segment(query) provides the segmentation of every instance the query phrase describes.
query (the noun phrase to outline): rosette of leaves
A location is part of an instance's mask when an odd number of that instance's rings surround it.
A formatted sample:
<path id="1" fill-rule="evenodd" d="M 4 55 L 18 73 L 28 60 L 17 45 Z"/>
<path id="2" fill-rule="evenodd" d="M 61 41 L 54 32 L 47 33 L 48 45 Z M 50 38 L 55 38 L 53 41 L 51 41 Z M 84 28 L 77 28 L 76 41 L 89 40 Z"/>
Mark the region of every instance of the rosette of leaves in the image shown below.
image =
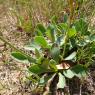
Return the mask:
<path id="1" fill-rule="evenodd" d="M 89 64 L 93 61 L 94 53 L 95 53 L 94 46 L 95 42 L 94 41 L 94 35 L 89 32 L 88 29 L 88 24 L 82 19 L 81 19 L 77 21 L 71 26 L 70 26 L 66 23 L 62 23 L 54 24 L 52 23 L 48 25 L 48 27 L 43 26 L 42 24 L 38 24 L 36 28 L 35 36 L 32 41 L 29 45 L 25 46 L 25 49 L 31 51 L 33 55 L 28 58 L 28 57 L 24 55 L 19 52 L 12 52 L 12 56 L 18 60 L 25 63 L 25 62 L 30 63 L 31 63 L 30 67 L 28 69 L 31 73 L 36 75 L 39 76 L 39 79 L 37 80 L 39 85 L 46 85 L 48 82 L 48 86 L 50 86 L 53 82 L 57 88 L 64 88 L 66 85 L 66 78 L 72 78 L 75 76 L 81 78 L 81 77 L 85 77 L 87 76 L 88 68 Z M 31 59 L 33 60 L 30 60 Z"/>

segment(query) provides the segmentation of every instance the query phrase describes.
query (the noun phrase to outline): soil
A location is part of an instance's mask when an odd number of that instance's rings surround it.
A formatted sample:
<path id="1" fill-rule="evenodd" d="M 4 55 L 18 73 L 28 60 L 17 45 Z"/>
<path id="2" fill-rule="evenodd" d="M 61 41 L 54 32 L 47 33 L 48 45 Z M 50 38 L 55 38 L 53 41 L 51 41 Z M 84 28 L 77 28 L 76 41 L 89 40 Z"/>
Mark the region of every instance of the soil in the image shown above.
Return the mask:
<path id="1" fill-rule="evenodd" d="M 10 55 L 11 51 L 15 51 L 3 42 L 0 39 L 0 95 L 31 95 L 30 92 L 31 90 L 28 91 L 29 88 L 26 89 L 27 83 L 28 85 L 28 81 L 25 77 L 29 75 L 27 71 L 26 72 L 27 68 L 27 64 L 23 64 L 15 61 L 12 59 Z M 16 18 L 9 12 L 11 11 L 5 10 L 4 11 L 1 9 L 5 9 L 3 8 L 5 7 L 0 5 L 0 30 L 2 33 L 4 37 L 7 41 L 11 43 L 18 48 L 23 50 L 23 46 L 29 41 L 27 36 L 26 33 L 22 33 L 18 31 L 17 32 L 16 25 Z"/>
<path id="2" fill-rule="evenodd" d="M 0 95 L 32 95 L 31 89 L 33 89 L 29 86 L 28 86 L 30 82 L 26 77 L 29 75 L 27 71 L 27 64 L 23 64 L 15 61 L 11 58 L 10 53 L 10 52 L 14 50 L 12 49 L 7 45 L 1 41 L 0 42 Z M 2 10 L 2 8 L 4 9 L 4 6 L 0 5 L 0 30 L 5 38 L 7 40 L 14 45 L 20 49 L 24 50 L 23 49 L 24 45 L 28 43 L 29 39 L 29 37 L 25 34 L 27 33 L 17 31 L 16 26 L 16 19 L 13 14 L 12 15 L 10 11 L 5 9 L 6 10 Z M 95 66 L 91 66 L 91 72 L 90 70 L 88 78 L 85 79 L 85 81 L 82 86 L 82 95 L 95 95 Z M 75 89 L 76 87 L 75 80 L 71 80 L 72 84 L 71 86 L 74 91 L 77 89 Z M 76 93 L 71 95 L 78 95 L 80 94 L 73 92 Z"/>

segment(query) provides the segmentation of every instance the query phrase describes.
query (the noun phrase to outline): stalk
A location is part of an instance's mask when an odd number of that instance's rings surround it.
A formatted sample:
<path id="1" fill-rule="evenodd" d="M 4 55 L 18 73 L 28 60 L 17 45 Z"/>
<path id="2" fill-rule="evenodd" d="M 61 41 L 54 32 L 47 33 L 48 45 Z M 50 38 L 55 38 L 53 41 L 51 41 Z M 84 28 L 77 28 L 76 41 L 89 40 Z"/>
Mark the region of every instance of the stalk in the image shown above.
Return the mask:
<path id="1" fill-rule="evenodd" d="M 1 40 L 11 47 L 12 48 L 16 50 L 18 52 L 19 52 L 27 57 L 30 62 L 35 62 L 35 59 L 34 59 L 29 55 L 25 53 L 19 49 L 17 48 L 6 40 L 5 40 L 4 36 L 3 38 L 1 34 L 0 36 L 0 40 Z"/>
<path id="2" fill-rule="evenodd" d="M 73 6 L 74 0 L 68 0 L 68 2 L 70 13 L 68 25 L 69 27 L 68 28 L 70 28 L 72 22 L 74 10 L 74 7 Z M 66 34 L 64 46 L 63 53 L 63 58 L 64 58 L 66 50 L 66 46 L 68 41 L 68 29 L 67 29 Z"/>
<path id="3" fill-rule="evenodd" d="M 73 7 L 74 0 L 68 0 L 69 7 L 70 13 L 69 22 L 69 26 L 72 22 L 74 13 L 74 5 Z"/>
<path id="4" fill-rule="evenodd" d="M 65 57 L 66 47 L 68 39 L 68 33 L 67 35 L 68 30 L 66 33 L 64 45 L 63 54 L 63 59 Z"/>

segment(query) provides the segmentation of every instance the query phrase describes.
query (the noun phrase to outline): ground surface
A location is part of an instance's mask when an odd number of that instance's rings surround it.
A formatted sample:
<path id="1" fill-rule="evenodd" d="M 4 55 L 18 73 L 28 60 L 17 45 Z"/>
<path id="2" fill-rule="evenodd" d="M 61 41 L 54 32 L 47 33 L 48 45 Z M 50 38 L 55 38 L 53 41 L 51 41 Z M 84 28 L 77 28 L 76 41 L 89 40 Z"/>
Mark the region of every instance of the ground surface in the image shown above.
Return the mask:
<path id="1" fill-rule="evenodd" d="M 0 95 L 31 95 L 31 89 L 27 87 L 25 86 L 27 86 L 26 77 L 28 74 L 26 70 L 27 70 L 27 65 L 25 64 L 19 63 L 15 61 L 11 58 L 10 53 L 13 49 L 12 49 L 7 45 L 1 41 L 0 42 Z M 11 12 L 5 9 L 5 11 L 1 9 L 5 7 L 0 5 L 0 30 L 3 34 L 4 37 L 10 42 L 20 49 L 23 49 L 24 43 L 25 45 L 28 41 L 28 38 L 26 34 L 25 33 L 21 33 L 18 31 L 17 31 L 15 26 L 16 24 L 16 18 L 10 13 Z M 95 95 L 95 91 L 94 93 L 95 87 L 95 72 L 94 68 L 91 72 L 90 76 L 86 79 L 85 86 L 84 88 L 83 86 L 84 91 L 88 93 L 89 91 L 89 94 L 82 94 L 85 95 Z M 93 24 L 95 21 L 92 20 Z"/>
<path id="2" fill-rule="evenodd" d="M 25 91 L 25 84 L 27 83 L 25 83 L 27 74 L 26 70 L 26 66 L 27 65 L 23 64 L 13 61 L 10 55 L 10 52 L 14 49 L 12 49 L 7 45 L 0 40 L 0 95 L 30 95 L 28 91 Z M 3 8 L 5 7 L 0 5 L 0 30 L 7 41 L 11 43 L 20 49 L 23 49 L 24 44 L 26 44 L 28 40 L 25 34 L 26 33 L 21 33 L 17 31 L 15 26 L 16 24 L 16 20 L 12 15 L 10 12 L 11 11 L 5 10 L 5 11 L 1 9 L 5 9 Z"/>

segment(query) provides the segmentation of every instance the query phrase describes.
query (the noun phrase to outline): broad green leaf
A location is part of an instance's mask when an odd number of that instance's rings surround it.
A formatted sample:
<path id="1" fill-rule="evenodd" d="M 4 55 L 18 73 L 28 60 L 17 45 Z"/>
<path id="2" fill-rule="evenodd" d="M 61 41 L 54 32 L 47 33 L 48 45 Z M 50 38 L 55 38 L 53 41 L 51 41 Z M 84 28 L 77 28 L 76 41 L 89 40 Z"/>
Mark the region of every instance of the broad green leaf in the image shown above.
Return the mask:
<path id="1" fill-rule="evenodd" d="M 25 47 L 24 45 L 24 49 L 28 51 L 35 51 L 35 47 L 34 47 L 30 45 L 26 45 Z"/>
<path id="2" fill-rule="evenodd" d="M 76 52 L 71 53 L 67 58 L 66 56 L 65 60 L 71 60 L 75 58 L 76 56 Z"/>
<path id="3" fill-rule="evenodd" d="M 67 78 L 73 78 L 75 74 L 72 70 L 68 69 L 69 70 L 64 70 L 63 73 Z"/>
<path id="4" fill-rule="evenodd" d="M 40 36 L 36 36 L 34 41 L 39 45 L 44 48 L 48 48 L 48 44 L 44 37 Z"/>
<path id="5" fill-rule="evenodd" d="M 55 26 L 52 24 L 51 24 L 46 28 L 52 31 L 53 33 L 55 29 Z"/>
<path id="6" fill-rule="evenodd" d="M 37 59 L 37 64 L 42 64 L 42 63 L 44 59 L 44 57 L 42 55 L 41 57 Z"/>
<path id="7" fill-rule="evenodd" d="M 48 70 L 49 64 L 49 59 L 45 58 L 42 56 L 39 58 L 38 57 L 37 64 L 44 68 L 47 68 Z"/>
<path id="8" fill-rule="evenodd" d="M 75 74 L 76 76 L 80 78 L 82 77 L 86 77 L 87 75 L 88 69 L 82 65 L 79 64 L 75 66 L 71 69 Z"/>
<path id="9" fill-rule="evenodd" d="M 55 38 L 54 31 L 52 31 L 48 28 L 46 32 L 46 34 L 49 40 L 51 40 L 53 43 L 55 40 Z"/>
<path id="10" fill-rule="evenodd" d="M 24 63 L 35 62 L 35 61 L 36 60 L 31 57 L 25 55 L 19 52 L 12 52 L 11 54 L 13 58 L 17 59 L 16 60 Z"/>
<path id="11" fill-rule="evenodd" d="M 57 29 L 53 26 L 55 25 L 50 24 L 47 28 L 46 34 L 49 40 L 51 40 L 53 43 L 56 39 L 56 34 L 55 29 Z"/>
<path id="12" fill-rule="evenodd" d="M 55 60 L 51 59 L 49 62 L 50 69 L 54 70 L 52 71 L 57 71 L 57 69 L 56 64 L 57 64 Z"/>
<path id="13" fill-rule="evenodd" d="M 36 65 L 33 65 L 27 69 L 31 72 L 37 74 L 45 73 L 46 71 L 47 70 L 39 65 L 35 64 Z"/>
<path id="14" fill-rule="evenodd" d="M 59 77 L 58 84 L 57 83 L 57 88 L 64 88 L 66 85 L 66 81 L 64 76 L 60 73 L 58 73 Z"/>
<path id="15" fill-rule="evenodd" d="M 57 47 L 53 47 L 51 50 L 51 55 L 53 59 L 57 62 L 59 61 L 60 49 Z"/>
<path id="16" fill-rule="evenodd" d="M 36 30 L 36 35 L 39 36 L 43 36 L 42 32 L 37 29 Z"/>
<path id="17" fill-rule="evenodd" d="M 57 64 L 55 60 L 51 59 L 49 63 L 51 64 L 55 64 L 56 65 Z"/>
<path id="18" fill-rule="evenodd" d="M 37 29 L 39 33 L 39 31 L 44 35 L 46 31 L 46 30 L 44 26 L 42 25 L 44 24 L 39 24 L 41 23 L 37 24 Z"/>
<path id="19" fill-rule="evenodd" d="M 64 41 L 64 36 L 62 35 L 58 37 L 57 36 L 57 40 L 56 43 L 60 45 L 60 46 L 64 44 L 65 40 Z"/>
<path id="20" fill-rule="evenodd" d="M 39 85 L 45 85 L 46 81 L 45 80 L 45 76 L 43 76 L 40 78 Z"/>
<path id="21" fill-rule="evenodd" d="M 44 75 L 40 78 L 39 85 L 40 85 L 44 86 L 47 82 L 53 75 L 50 75 L 46 76 L 48 75 Z"/>
<path id="22" fill-rule="evenodd" d="M 35 51 L 35 49 L 40 50 L 41 47 L 37 44 L 34 42 L 33 42 L 28 45 L 24 46 L 24 49 L 27 50 L 31 51 Z"/>
<path id="23" fill-rule="evenodd" d="M 19 62 L 24 63 L 29 63 L 29 62 L 26 56 L 25 56 L 21 54 L 12 52 L 11 54 L 13 59 L 14 59 Z"/>
<path id="24" fill-rule="evenodd" d="M 68 25 L 65 23 L 61 23 L 58 25 L 60 30 L 63 32 L 67 32 L 68 28 Z"/>
<path id="25" fill-rule="evenodd" d="M 41 65 L 43 68 L 47 68 L 48 70 L 49 64 L 49 59 L 45 58 L 44 58 L 41 63 Z"/>
<path id="26" fill-rule="evenodd" d="M 35 56 L 38 58 L 41 56 L 39 51 L 36 49 L 35 50 Z"/>
<path id="27" fill-rule="evenodd" d="M 74 37 L 76 34 L 76 29 L 75 28 L 71 28 L 70 30 L 69 28 L 68 35 L 70 37 Z"/>
<path id="28" fill-rule="evenodd" d="M 19 52 L 12 52 L 11 55 L 16 58 L 20 60 L 26 60 L 28 58 L 26 56 Z"/>

